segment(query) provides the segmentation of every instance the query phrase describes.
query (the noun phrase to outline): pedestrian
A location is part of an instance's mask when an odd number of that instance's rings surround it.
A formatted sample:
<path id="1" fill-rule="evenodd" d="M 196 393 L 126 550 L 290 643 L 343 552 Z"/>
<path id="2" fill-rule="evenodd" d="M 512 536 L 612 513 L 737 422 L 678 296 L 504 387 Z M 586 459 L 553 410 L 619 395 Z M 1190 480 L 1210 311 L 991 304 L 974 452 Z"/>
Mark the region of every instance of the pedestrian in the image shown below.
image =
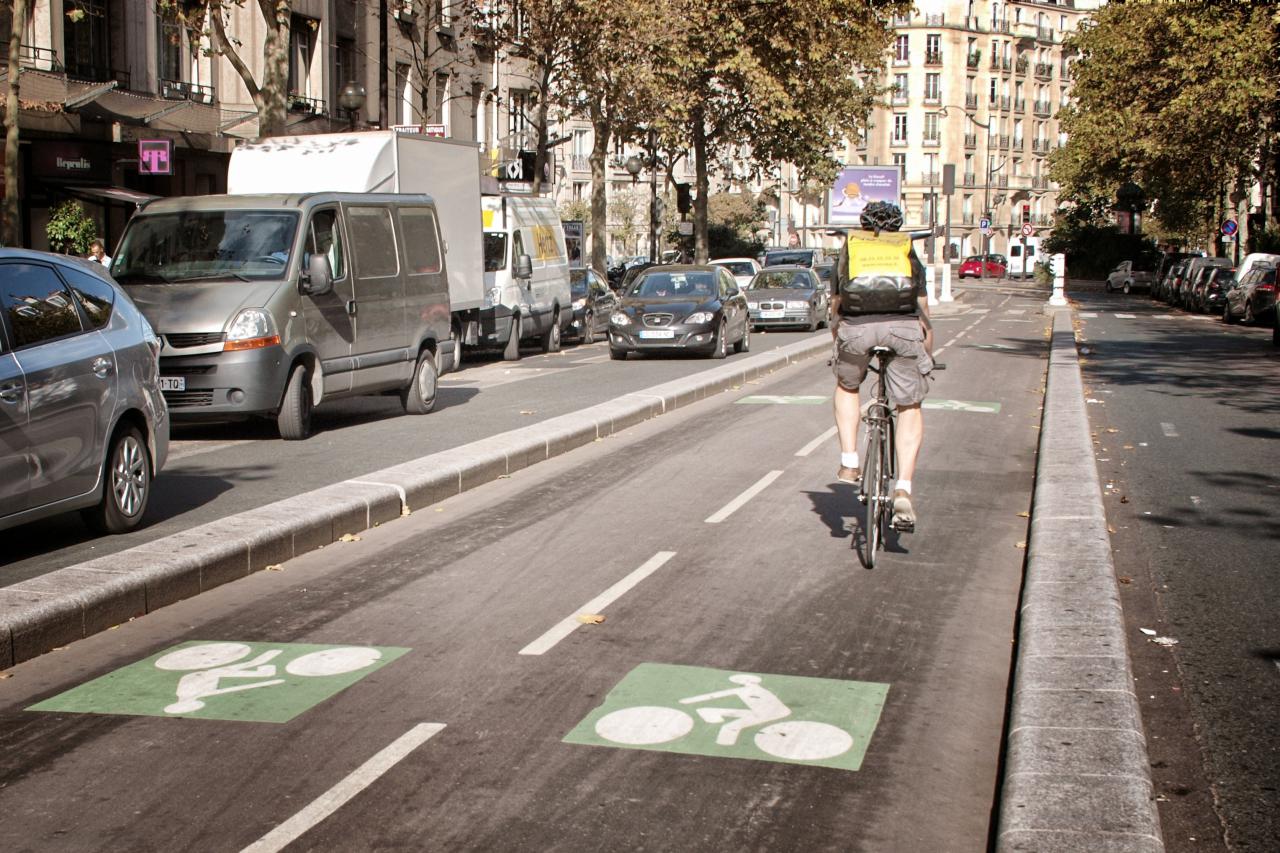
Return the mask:
<path id="1" fill-rule="evenodd" d="M 106 254 L 104 244 L 101 239 L 95 239 L 90 243 L 88 260 L 97 262 L 107 267 L 111 265 L 112 258 Z"/>

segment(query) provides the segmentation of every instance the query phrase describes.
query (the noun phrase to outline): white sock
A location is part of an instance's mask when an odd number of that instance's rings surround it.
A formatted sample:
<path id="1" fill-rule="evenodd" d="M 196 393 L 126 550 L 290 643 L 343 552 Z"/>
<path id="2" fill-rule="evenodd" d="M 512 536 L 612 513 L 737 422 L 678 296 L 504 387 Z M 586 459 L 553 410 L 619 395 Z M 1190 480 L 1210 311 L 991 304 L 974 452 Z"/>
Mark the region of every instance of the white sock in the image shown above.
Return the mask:
<path id="1" fill-rule="evenodd" d="M 857 469 L 859 466 L 859 456 L 857 452 L 849 453 L 841 452 L 841 466 L 846 468 Z"/>
<path id="2" fill-rule="evenodd" d="M 912 484 L 910 480 L 898 479 L 895 489 L 903 491 L 910 496 L 912 489 Z"/>

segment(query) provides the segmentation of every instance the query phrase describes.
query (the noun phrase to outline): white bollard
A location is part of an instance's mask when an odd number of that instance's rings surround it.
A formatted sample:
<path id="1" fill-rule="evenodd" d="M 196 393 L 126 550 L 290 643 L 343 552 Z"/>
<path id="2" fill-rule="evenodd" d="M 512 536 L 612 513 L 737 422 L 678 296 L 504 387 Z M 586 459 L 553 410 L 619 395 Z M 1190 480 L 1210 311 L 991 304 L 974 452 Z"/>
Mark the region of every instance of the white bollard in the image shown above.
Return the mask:
<path id="1" fill-rule="evenodd" d="M 1047 304 L 1056 307 L 1062 307 L 1068 304 L 1064 294 L 1065 284 L 1065 254 L 1058 253 L 1051 256 L 1051 267 L 1054 273 L 1053 292 Z"/>
<path id="2" fill-rule="evenodd" d="M 941 291 L 939 298 L 939 302 L 951 302 L 955 300 L 952 294 L 951 277 L 951 266 L 949 262 L 942 265 L 942 276 Z"/>
<path id="3" fill-rule="evenodd" d="M 925 274 L 927 298 L 927 304 L 931 306 L 936 305 L 938 300 L 935 295 L 935 290 L 936 280 L 935 271 L 933 266 L 925 265 Z"/>

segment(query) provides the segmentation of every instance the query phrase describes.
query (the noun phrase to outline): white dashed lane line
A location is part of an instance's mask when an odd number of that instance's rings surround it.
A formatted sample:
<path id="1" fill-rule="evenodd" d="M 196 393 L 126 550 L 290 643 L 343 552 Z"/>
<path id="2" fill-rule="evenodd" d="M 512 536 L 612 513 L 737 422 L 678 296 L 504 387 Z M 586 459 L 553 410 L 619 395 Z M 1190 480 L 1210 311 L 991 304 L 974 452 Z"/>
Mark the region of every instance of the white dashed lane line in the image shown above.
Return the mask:
<path id="1" fill-rule="evenodd" d="M 794 454 L 798 457 L 806 457 L 836 434 L 837 429 L 833 426 L 811 441 Z"/>
<path id="2" fill-rule="evenodd" d="M 711 516 L 704 520 L 706 524 L 717 524 L 722 522 L 766 488 L 784 472 L 780 470 L 774 470 L 765 475 L 756 483 Z"/>
<path id="3" fill-rule="evenodd" d="M 1173 423 L 1163 422 L 1161 424 L 1161 428 L 1164 435 L 1169 438 L 1175 438 L 1180 436 Z"/>

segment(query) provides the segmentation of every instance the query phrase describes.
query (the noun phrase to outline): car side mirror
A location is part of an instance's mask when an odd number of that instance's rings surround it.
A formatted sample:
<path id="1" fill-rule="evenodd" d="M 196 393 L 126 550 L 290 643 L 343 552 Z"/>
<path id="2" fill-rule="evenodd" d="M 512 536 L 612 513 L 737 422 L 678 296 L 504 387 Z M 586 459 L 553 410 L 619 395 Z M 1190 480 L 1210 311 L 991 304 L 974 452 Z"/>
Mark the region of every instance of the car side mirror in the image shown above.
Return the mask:
<path id="1" fill-rule="evenodd" d="M 333 288 L 332 274 L 327 255 L 320 253 L 315 253 L 310 256 L 306 273 L 302 283 L 302 289 L 305 294 L 312 296 L 318 296 L 330 293 Z"/>
<path id="2" fill-rule="evenodd" d="M 532 264 L 530 256 L 526 254 L 520 254 L 515 260 L 513 272 L 513 276 L 518 279 L 528 279 L 532 277 Z"/>

